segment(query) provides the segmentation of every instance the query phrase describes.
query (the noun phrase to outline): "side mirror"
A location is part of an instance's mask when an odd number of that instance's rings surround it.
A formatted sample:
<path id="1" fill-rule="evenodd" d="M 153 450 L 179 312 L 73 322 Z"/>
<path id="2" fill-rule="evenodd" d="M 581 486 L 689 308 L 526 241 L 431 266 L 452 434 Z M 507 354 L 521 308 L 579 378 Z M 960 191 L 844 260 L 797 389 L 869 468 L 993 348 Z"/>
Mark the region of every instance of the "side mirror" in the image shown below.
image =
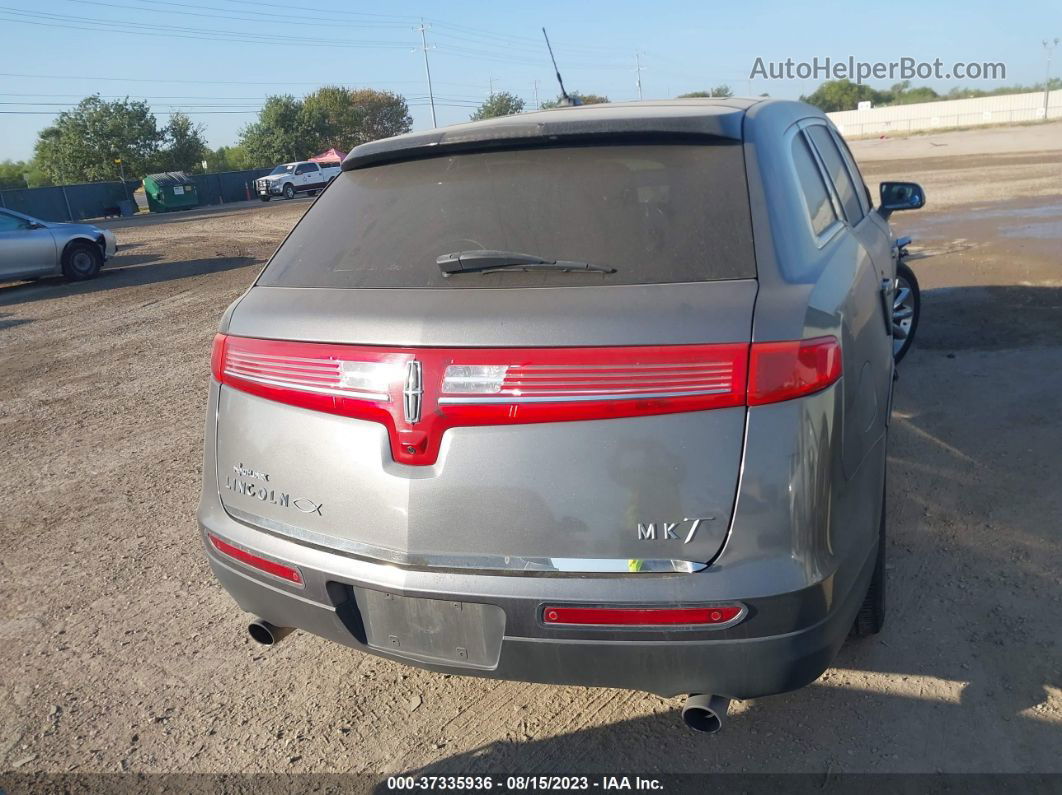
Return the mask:
<path id="1" fill-rule="evenodd" d="M 881 182 L 879 188 L 880 196 L 879 213 L 886 218 L 895 211 L 918 209 L 925 205 L 925 192 L 919 184 L 911 182 Z"/>

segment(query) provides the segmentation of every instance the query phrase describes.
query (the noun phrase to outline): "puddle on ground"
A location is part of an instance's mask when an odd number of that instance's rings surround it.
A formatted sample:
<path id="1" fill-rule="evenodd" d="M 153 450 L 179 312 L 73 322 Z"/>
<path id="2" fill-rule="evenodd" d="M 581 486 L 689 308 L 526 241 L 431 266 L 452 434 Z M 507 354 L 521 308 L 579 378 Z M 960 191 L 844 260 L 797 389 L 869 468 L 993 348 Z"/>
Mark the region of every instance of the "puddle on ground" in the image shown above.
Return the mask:
<path id="1" fill-rule="evenodd" d="M 1056 239 L 1062 240 L 1062 217 L 1056 220 L 1041 223 L 1027 224 L 1015 227 L 1002 227 L 999 232 L 1006 237 L 1017 238 Z"/>
<path id="2" fill-rule="evenodd" d="M 903 219 L 904 234 L 909 234 L 917 239 L 920 236 L 939 238 L 943 227 L 952 227 L 956 230 L 971 231 L 971 227 L 979 231 L 969 236 L 987 238 L 995 236 L 1045 240 L 1062 240 L 1062 203 L 1055 202 L 1031 207 L 990 205 L 937 214 L 929 214 L 924 217 Z"/>

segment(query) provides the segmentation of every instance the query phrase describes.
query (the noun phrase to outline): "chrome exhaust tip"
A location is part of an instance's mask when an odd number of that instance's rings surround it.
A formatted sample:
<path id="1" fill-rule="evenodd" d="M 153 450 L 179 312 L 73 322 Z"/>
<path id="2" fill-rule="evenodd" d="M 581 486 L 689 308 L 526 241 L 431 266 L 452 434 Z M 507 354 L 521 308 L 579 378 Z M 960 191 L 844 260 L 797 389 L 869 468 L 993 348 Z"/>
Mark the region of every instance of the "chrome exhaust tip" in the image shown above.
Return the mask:
<path id="1" fill-rule="evenodd" d="M 688 727 L 696 731 L 710 734 L 714 734 L 722 729 L 729 707 L 730 699 L 722 696 L 706 694 L 691 694 L 687 698 L 682 710 L 682 718 Z"/>
<path id="2" fill-rule="evenodd" d="M 272 646 L 278 643 L 293 631 L 293 627 L 278 627 L 262 619 L 257 619 L 248 625 L 248 632 L 251 638 L 256 642 L 265 646 Z"/>

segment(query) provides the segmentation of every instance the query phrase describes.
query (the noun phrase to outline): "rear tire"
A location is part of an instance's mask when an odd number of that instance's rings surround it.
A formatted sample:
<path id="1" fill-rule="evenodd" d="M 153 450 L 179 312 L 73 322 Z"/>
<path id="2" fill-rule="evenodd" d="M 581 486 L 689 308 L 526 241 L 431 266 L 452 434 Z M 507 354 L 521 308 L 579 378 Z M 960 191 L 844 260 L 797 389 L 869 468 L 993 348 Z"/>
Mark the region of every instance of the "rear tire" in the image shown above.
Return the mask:
<path id="1" fill-rule="evenodd" d="M 876 564 L 868 590 L 850 632 L 851 638 L 863 638 L 880 633 L 884 624 L 886 608 L 886 556 L 885 549 L 886 543 L 885 500 L 883 495 Z"/>
<path id="2" fill-rule="evenodd" d="M 900 313 L 908 315 L 901 320 L 894 319 L 894 360 L 898 363 L 908 352 L 914 340 L 920 316 L 920 288 L 915 274 L 905 261 L 901 260 L 897 266 L 896 276 L 897 300 L 893 309 L 894 313 Z M 897 327 L 902 327 L 906 330 L 906 337 L 902 339 L 895 336 Z M 907 298 L 899 300 L 903 290 Z"/>
<path id="3" fill-rule="evenodd" d="M 62 271 L 65 278 L 71 281 L 83 281 L 95 277 L 103 266 L 103 255 L 98 245 L 85 241 L 80 241 L 69 244 L 63 254 L 62 261 Z"/>
<path id="4" fill-rule="evenodd" d="M 290 200 L 295 197 L 295 191 L 292 185 L 289 183 L 284 186 L 283 190 L 283 194 L 286 199 Z"/>
<path id="5" fill-rule="evenodd" d="M 260 196 L 260 200 L 263 202 L 268 202 L 270 201 L 270 197 L 268 196 Z"/>

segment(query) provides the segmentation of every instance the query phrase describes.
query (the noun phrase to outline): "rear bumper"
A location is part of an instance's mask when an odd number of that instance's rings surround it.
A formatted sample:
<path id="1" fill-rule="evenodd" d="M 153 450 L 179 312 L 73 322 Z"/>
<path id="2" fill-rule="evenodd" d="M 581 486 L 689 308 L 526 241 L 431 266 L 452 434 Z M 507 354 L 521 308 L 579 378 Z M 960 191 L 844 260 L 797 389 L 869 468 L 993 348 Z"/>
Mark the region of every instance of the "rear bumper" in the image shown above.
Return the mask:
<path id="1" fill-rule="evenodd" d="M 848 634 L 871 574 L 875 554 L 854 565 L 860 570 L 843 596 L 836 593 L 837 581 L 831 575 L 816 585 L 792 592 L 739 599 L 750 610 L 744 621 L 726 629 L 657 631 L 546 627 L 539 619 L 544 603 L 610 603 L 593 593 L 615 594 L 616 578 L 497 576 L 404 569 L 346 557 L 280 538 L 232 519 L 218 506 L 203 505 L 199 514 L 200 529 L 258 554 L 298 566 L 305 584 L 295 586 L 226 558 L 206 543 L 212 570 L 243 610 L 279 626 L 293 626 L 371 654 L 442 672 L 522 681 L 644 690 L 667 696 L 706 691 L 734 698 L 753 698 L 796 689 L 816 680 L 827 667 Z M 461 664 L 405 654 L 370 643 L 361 617 L 365 589 L 398 595 L 490 605 L 504 613 L 504 627 L 493 659 L 486 665 Z M 726 584 L 709 571 L 693 574 L 628 577 L 630 602 L 664 605 L 674 603 L 676 591 L 685 591 L 689 603 L 689 582 L 704 583 L 704 602 L 718 601 Z"/>

